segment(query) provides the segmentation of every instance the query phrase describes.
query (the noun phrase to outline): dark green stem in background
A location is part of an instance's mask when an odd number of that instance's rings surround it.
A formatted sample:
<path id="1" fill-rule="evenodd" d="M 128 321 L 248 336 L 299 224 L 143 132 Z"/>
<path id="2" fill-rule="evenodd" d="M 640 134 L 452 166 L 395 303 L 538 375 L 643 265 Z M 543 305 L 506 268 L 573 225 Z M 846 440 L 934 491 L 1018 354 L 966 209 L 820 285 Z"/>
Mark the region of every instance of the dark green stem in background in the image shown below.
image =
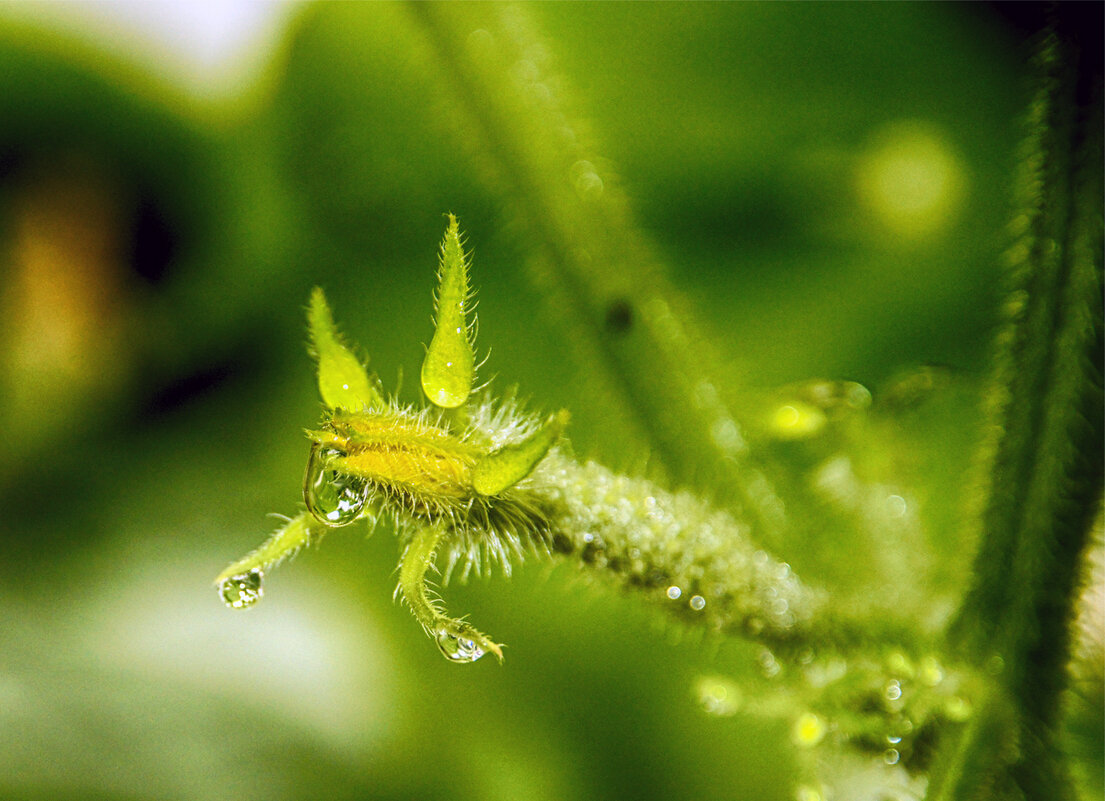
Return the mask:
<path id="1" fill-rule="evenodd" d="M 1089 42 L 1101 32 L 1100 4 L 1057 6 L 1054 21 L 1040 41 L 1035 60 L 1040 84 L 1029 115 L 1020 212 L 1013 223 L 1019 238 L 1010 254 L 1015 286 L 1008 300 L 1009 321 L 999 338 L 996 373 L 987 411 L 988 429 L 980 460 L 984 473 L 975 523 L 979 545 L 972 585 L 951 630 L 954 645 L 994 675 L 994 694 L 975 722 L 947 746 L 935 773 L 932 797 L 944 799 L 1002 798 L 1057 799 L 1074 797 L 1058 754 L 1055 732 L 1066 675 L 1079 565 L 1101 496 L 1103 475 L 1102 340 L 1102 68 Z"/>
<path id="2" fill-rule="evenodd" d="M 552 309 L 560 311 L 579 360 L 600 377 L 603 392 L 615 403 L 674 485 L 712 489 L 726 506 L 743 511 L 763 543 L 779 545 L 784 509 L 762 472 L 751 462 L 742 430 L 724 402 L 718 367 L 679 293 L 669 284 L 643 235 L 636 229 L 621 193 L 581 141 L 585 134 L 578 122 L 567 117 L 549 76 L 542 72 L 542 46 L 528 31 L 522 10 L 512 7 L 417 3 L 407 6 L 423 30 L 459 118 L 467 121 L 479 161 L 511 202 L 515 221 L 526 233 L 536 278 Z"/>

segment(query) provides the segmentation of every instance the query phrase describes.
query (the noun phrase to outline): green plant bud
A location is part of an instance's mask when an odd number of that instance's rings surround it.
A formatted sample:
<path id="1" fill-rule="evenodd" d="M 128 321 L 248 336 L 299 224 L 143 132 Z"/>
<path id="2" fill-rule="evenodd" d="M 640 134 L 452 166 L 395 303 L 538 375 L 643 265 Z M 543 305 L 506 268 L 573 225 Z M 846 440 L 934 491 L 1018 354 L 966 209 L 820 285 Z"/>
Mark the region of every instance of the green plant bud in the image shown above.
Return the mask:
<path id="1" fill-rule="evenodd" d="M 320 396 L 327 407 L 354 410 L 377 407 L 383 404 L 382 398 L 364 367 L 354 354 L 342 343 L 324 294 L 321 288 L 316 287 L 312 292 L 308 312 L 308 323 L 312 352 L 318 362 L 318 381 Z"/>
<path id="2" fill-rule="evenodd" d="M 462 406 L 468 399 L 475 377 L 475 366 L 473 336 L 474 315 L 469 319 L 469 312 L 474 306 L 473 294 L 470 289 L 468 275 L 469 264 L 464 252 L 456 217 L 450 214 L 448 227 L 442 244 L 438 275 L 439 285 L 435 300 L 435 331 L 421 368 L 421 384 L 426 397 L 437 406 L 450 409 Z"/>

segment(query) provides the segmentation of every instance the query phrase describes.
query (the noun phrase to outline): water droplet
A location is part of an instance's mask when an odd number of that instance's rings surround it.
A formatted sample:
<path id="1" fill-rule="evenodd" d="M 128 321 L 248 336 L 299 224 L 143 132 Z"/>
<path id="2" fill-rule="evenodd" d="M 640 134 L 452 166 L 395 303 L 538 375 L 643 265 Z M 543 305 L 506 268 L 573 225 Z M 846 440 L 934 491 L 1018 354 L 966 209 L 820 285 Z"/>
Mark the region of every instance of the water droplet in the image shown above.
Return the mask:
<path id="1" fill-rule="evenodd" d="M 894 765 L 898 763 L 900 759 L 900 752 L 894 748 L 888 748 L 883 755 L 883 761 L 888 765 Z"/>
<path id="2" fill-rule="evenodd" d="M 704 597 L 700 595 L 695 595 L 690 598 L 689 604 L 692 609 L 696 611 L 700 611 L 706 606 L 706 601 Z"/>
<path id="3" fill-rule="evenodd" d="M 461 663 L 469 663 L 477 661 L 484 655 L 484 650 L 478 645 L 474 639 L 467 637 L 462 634 L 458 635 L 448 629 L 444 628 L 438 631 L 435 638 L 438 646 L 443 655 L 451 661 Z"/>
<path id="4" fill-rule="evenodd" d="M 669 599 L 673 600 L 677 600 L 681 596 L 682 592 L 681 588 L 674 585 L 667 588 L 666 594 Z"/>
<path id="5" fill-rule="evenodd" d="M 366 480 L 340 473 L 328 466 L 332 457 L 344 455 L 337 450 L 320 448 L 316 443 L 312 448 L 304 481 L 304 500 L 308 509 L 319 522 L 332 527 L 345 526 L 355 521 L 363 511 L 368 496 L 368 485 Z"/>
<path id="6" fill-rule="evenodd" d="M 255 604 L 263 596 L 263 589 L 262 585 L 263 573 L 259 568 L 255 568 L 246 573 L 232 576 L 220 582 L 218 588 L 220 595 L 227 606 L 236 609 L 246 608 Z"/>
<path id="7" fill-rule="evenodd" d="M 901 686 L 899 680 L 890 680 L 886 686 L 884 692 L 886 698 L 891 701 L 896 701 L 900 699 L 902 694 Z"/>

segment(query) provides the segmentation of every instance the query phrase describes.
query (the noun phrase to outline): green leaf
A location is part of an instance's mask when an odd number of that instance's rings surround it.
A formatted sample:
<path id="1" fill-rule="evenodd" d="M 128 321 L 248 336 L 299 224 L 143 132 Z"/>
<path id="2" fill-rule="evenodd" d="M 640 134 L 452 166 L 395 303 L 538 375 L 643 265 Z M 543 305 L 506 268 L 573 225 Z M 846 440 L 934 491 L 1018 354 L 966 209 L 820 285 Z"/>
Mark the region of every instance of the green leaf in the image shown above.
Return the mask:
<path id="1" fill-rule="evenodd" d="M 435 332 L 424 359 L 421 371 L 421 384 L 426 397 L 437 406 L 450 409 L 462 406 L 469 396 L 475 377 L 475 366 L 473 340 L 474 316 L 470 319 L 469 314 L 474 304 L 468 276 L 469 262 L 464 254 L 457 219 L 450 213 L 448 226 L 441 248 L 441 255 L 438 275 L 439 285 L 435 303 Z"/>
<path id="2" fill-rule="evenodd" d="M 482 495 L 489 496 L 503 491 L 529 475 L 558 439 L 568 423 L 570 416 L 566 410 L 561 410 L 546 421 L 543 426 L 523 441 L 502 447 L 482 458 L 473 468 L 472 479 L 474 489 Z"/>
<path id="3" fill-rule="evenodd" d="M 312 292 L 308 312 L 308 323 L 312 350 L 318 364 L 318 383 L 320 395 L 324 403 L 332 409 L 342 408 L 356 411 L 382 406 L 383 400 L 363 365 L 341 341 L 322 289 L 317 287 Z"/>

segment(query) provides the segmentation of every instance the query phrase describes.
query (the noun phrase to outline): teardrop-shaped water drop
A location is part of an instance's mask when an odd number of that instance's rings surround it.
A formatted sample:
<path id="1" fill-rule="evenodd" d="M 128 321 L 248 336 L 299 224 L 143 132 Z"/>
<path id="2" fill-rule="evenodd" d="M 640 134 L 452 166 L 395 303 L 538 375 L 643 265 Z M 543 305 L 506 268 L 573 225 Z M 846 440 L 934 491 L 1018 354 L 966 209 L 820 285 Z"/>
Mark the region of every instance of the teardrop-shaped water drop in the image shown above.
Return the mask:
<path id="1" fill-rule="evenodd" d="M 330 467 L 331 458 L 343 455 L 338 451 L 313 445 L 304 481 L 304 500 L 308 509 L 319 522 L 332 527 L 344 526 L 353 522 L 361 515 L 367 499 L 368 487 L 366 480 L 338 472 Z"/>
<path id="2" fill-rule="evenodd" d="M 263 574 L 259 568 L 255 568 L 246 573 L 229 577 L 219 583 L 218 588 L 220 595 L 227 606 L 236 609 L 246 608 L 255 604 L 264 595 L 262 586 Z"/>
<path id="3" fill-rule="evenodd" d="M 485 652 L 473 639 L 451 632 L 447 629 L 440 629 L 436 635 L 436 641 L 440 650 L 445 657 L 453 662 L 466 663 L 474 662 L 481 658 Z"/>

